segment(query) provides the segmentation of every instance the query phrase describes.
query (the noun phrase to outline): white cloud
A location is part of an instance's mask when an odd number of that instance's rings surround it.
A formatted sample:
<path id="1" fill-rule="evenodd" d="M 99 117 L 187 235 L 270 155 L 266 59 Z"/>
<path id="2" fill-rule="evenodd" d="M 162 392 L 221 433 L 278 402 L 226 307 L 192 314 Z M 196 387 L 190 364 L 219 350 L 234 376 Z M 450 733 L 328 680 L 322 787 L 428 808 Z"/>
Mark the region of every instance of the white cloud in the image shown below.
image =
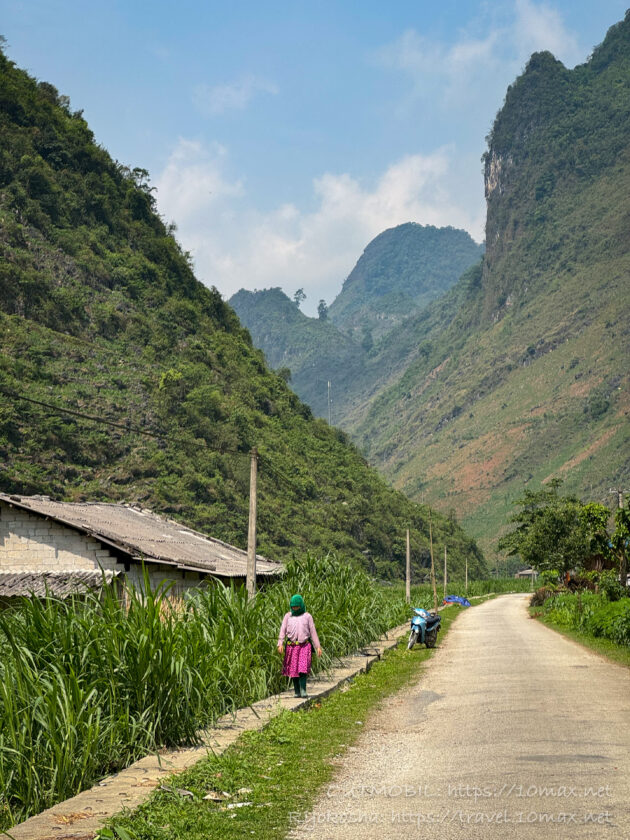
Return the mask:
<path id="1" fill-rule="evenodd" d="M 277 95 L 279 91 L 275 84 L 263 78 L 249 75 L 231 83 L 212 86 L 204 84 L 197 85 L 193 92 L 193 101 L 198 110 L 205 116 L 211 116 L 221 114 L 229 110 L 244 110 L 254 96 L 259 93 Z"/>
<path id="2" fill-rule="evenodd" d="M 158 205 L 165 218 L 176 222 L 182 245 L 193 254 L 198 277 L 209 285 L 215 285 L 227 298 L 239 289 L 281 286 L 289 293 L 302 286 L 308 297 L 305 309 L 313 313 L 319 299 L 323 297 L 330 302 L 338 292 L 343 281 L 370 240 L 385 229 L 407 221 L 467 228 L 480 240 L 484 218 L 470 216 L 460 199 L 460 182 L 452 149 L 444 148 L 427 155 L 408 155 L 390 165 L 373 184 L 367 185 L 346 173 L 338 174 L 326 173 L 313 181 L 314 210 L 302 213 L 294 204 L 284 204 L 267 213 L 258 212 L 248 204 L 242 180 L 231 180 L 224 175 L 229 157 L 224 149 L 207 150 L 201 143 L 180 139 L 156 185 Z"/>
<path id="3" fill-rule="evenodd" d="M 568 66 L 573 66 L 579 61 L 584 59 L 583 51 L 579 48 L 576 36 L 567 30 L 558 11 L 543 3 L 537 4 L 529 0 L 516 0 L 516 19 L 513 32 L 518 54 L 521 58 L 527 57 L 534 51 L 549 51 L 562 61 Z"/>
<path id="4" fill-rule="evenodd" d="M 482 36 L 461 32 L 457 40 L 448 43 L 432 40 L 414 30 L 407 30 L 395 41 L 382 47 L 376 54 L 376 60 L 386 67 L 403 72 L 412 83 L 411 99 L 402 105 L 408 109 L 414 107 L 413 100 L 420 98 L 429 99 L 433 107 L 445 109 L 462 107 L 469 111 L 486 111 L 484 102 L 501 100 L 506 87 L 521 72 L 532 52 L 548 50 L 570 67 L 586 57 L 585 51 L 580 49 L 576 36 L 566 28 L 559 12 L 545 3 L 537 3 L 532 0 L 514 0 L 507 18 L 473 22 L 476 31 L 483 30 Z"/>
<path id="5" fill-rule="evenodd" d="M 228 181 L 222 171 L 227 154 L 225 147 L 215 143 L 209 150 L 201 142 L 180 138 L 165 167 L 159 176 L 155 184 L 160 200 L 160 206 L 169 218 L 184 226 L 194 224 L 200 213 L 206 212 L 227 198 L 233 198 L 241 196 L 244 190 L 242 181 L 238 180 L 233 182 Z"/>
<path id="6" fill-rule="evenodd" d="M 385 66 L 403 71 L 410 76 L 414 86 L 414 93 L 421 95 L 425 93 L 434 98 L 436 85 L 441 85 L 446 96 L 451 99 L 462 86 L 469 87 L 480 72 L 487 72 L 487 67 L 495 61 L 494 53 L 499 33 L 495 31 L 489 33 L 486 38 L 480 39 L 465 37 L 453 44 L 443 44 L 424 37 L 413 30 L 407 30 L 397 41 L 384 47 L 378 52 L 377 57 Z"/>

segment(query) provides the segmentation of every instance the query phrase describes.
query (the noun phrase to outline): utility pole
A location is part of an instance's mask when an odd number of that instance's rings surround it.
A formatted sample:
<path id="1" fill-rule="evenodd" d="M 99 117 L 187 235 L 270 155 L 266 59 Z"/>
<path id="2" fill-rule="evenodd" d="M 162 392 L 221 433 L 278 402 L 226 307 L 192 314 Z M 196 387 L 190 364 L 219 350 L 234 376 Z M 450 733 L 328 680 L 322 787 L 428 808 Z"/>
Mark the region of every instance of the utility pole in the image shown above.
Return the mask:
<path id="1" fill-rule="evenodd" d="M 254 597 L 256 589 L 256 527 L 257 505 L 257 472 L 258 452 L 255 446 L 251 451 L 249 517 L 247 565 L 247 571 L 246 586 L 249 600 Z"/>
<path id="2" fill-rule="evenodd" d="M 626 493 L 630 492 L 627 490 L 623 490 L 619 488 L 611 488 L 608 493 L 617 495 L 618 506 L 619 510 L 623 508 L 623 496 L 624 492 Z"/>
<path id="3" fill-rule="evenodd" d="M 411 583 L 410 578 L 411 578 L 410 555 L 410 532 L 408 528 L 406 531 L 406 603 L 410 605 Z"/>
<path id="4" fill-rule="evenodd" d="M 620 560 L 620 566 L 619 570 L 620 574 L 620 583 L 625 589 L 627 585 L 627 577 L 628 573 L 627 562 L 627 549 L 622 550 Z M 617 495 L 618 507 L 619 511 L 623 509 L 623 494 L 630 492 L 630 491 L 619 488 L 611 488 L 609 492 Z"/>
<path id="5" fill-rule="evenodd" d="M 432 529 L 432 523 L 431 512 L 429 508 L 429 519 L 430 541 L 431 574 L 431 578 L 434 598 L 434 611 L 437 612 L 437 599 L 436 580 L 435 575 L 434 554 L 433 550 Z"/>
<path id="6" fill-rule="evenodd" d="M 443 597 L 445 598 L 447 594 L 447 548 L 445 544 L 444 549 L 444 590 Z"/>
<path id="7" fill-rule="evenodd" d="M 329 425 L 332 425 L 331 420 L 331 382 L 329 379 L 327 383 L 328 391 L 328 419 Z"/>

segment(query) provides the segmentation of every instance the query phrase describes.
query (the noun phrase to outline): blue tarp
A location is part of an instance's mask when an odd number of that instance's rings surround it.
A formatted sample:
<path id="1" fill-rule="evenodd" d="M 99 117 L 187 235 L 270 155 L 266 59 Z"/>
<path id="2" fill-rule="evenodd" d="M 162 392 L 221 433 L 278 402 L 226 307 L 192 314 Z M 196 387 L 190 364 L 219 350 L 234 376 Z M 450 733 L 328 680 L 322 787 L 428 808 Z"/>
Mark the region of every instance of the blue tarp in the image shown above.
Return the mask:
<path id="1" fill-rule="evenodd" d="M 446 604 L 450 604 L 457 603 L 465 607 L 470 607 L 471 605 L 467 598 L 452 595 L 444 596 L 443 603 Z"/>

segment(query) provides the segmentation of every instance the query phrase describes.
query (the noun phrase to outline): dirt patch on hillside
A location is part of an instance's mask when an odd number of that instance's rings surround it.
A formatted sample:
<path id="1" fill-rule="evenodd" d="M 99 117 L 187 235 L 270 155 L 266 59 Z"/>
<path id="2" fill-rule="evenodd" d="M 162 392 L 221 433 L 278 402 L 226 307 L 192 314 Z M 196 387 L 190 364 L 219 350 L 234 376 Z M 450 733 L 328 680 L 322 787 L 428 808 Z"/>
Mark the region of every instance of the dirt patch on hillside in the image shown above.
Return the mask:
<path id="1" fill-rule="evenodd" d="M 580 380 L 571 385 L 568 390 L 569 396 L 574 397 L 582 397 L 586 396 L 598 385 L 602 382 L 602 378 L 600 377 L 595 378 Z"/>
<path id="2" fill-rule="evenodd" d="M 576 467 L 608 442 L 618 430 L 617 428 L 610 428 L 601 437 L 581 452 L 576 455 L 555 471 L 554 475 L 558 473 L 565 474 Z M 544 483 L 549 479 L 546 479 L 542 482 Z"/>
<path id="3" fill-rule="evenodd" d="M 427 478 L 438 478 L 448 474 L 454 479 L 453 492 L 487 496 L 490 490 L 500 481 L 506 466 L 521 448 L 520 444 L 526 437 L 530 426 L 525 424 L 508 429 L 504 434 L 488 433 L 456 451 L 447 461 L 434 464 L 427 472 Z M 487 493 L 479 492 L 487 489 Z"/>

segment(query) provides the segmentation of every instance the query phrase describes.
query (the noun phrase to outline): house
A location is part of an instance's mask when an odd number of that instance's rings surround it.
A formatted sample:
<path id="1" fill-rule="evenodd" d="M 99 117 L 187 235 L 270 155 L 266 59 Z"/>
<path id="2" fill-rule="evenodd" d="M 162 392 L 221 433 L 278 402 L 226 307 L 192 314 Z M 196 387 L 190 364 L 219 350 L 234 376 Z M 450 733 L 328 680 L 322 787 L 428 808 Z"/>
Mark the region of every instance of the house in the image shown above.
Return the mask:
<path id="1" fill-rule="evenodd" d="M 143 580 L 143 563 L 153 587 L 165 580 L 173 584 L 170 594 L 177 596 L 211 577 L 226 582 L 245 583 L 248 554 L 242 550 L 186 527 L 179 523 L 135 506 L 104 503 L 73 503 L 54 501 L 44 496 L 7 495 L 0 493 L 0 600 L 27 594 L 43 595 L 47 591 L 62 597 L 118 579 L 140 585 Z M 257 577 L 268 581 L 283 573 L 284 567 L 257 554 Z"/>
<path id="2" fill-rule="evenodd" d="M 535 580 L 538 576 L 538 572 L 532 568 L 527 568 L 519 571 L 515 573 L 514 577 L 517 579 L 522 578 Z"/>

